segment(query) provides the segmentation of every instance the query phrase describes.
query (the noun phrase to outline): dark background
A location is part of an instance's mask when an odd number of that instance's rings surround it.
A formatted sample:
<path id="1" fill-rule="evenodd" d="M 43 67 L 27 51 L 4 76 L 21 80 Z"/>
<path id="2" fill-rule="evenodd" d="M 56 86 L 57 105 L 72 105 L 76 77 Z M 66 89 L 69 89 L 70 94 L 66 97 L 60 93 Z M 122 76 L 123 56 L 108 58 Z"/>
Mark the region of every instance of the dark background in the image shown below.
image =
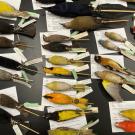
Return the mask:
<path id="1" fill-rule="evenodd" d="M 113 134 L 111 130 L 111 126 L 109 108 L 108 101 L 113 101 L 111 97 L 105 92 L 101 84 L 101 80 L 92 80 L 92 84 L 90 85 L 93 89 L 94 91 L 90 94 L 86 96 L 91 102 L 95 103 L 96 104 L 94 105 L 99 107 L 99 113 L 96 117 L 95 115 L 94 117 L 90 116 L 87 118 L 88 122 L 92 119 L 99 118 L 100 122 L 96 125 L 93 127 L 94 131 L 97 135 L 135 135 L 135 133 L 119 133 Z M 32 85 L 32 88 L 30 89 L 24 86 L 22 86 L 16 83 L 10 82 L 4 82 L 0 81 L 0 89 L 2 89 L 10 87 L 15 85 L 17 88 L 17 92 L 19 101 L 22 103 L 27 102 L 25 101 L 31 102 L 35 102 L 40 103 L 41 101 L 42 89 L 43 76 L 41 74 L 37 74 L 33 76 L 29 75 L 30 80 L 31 79 L 35 81 Z M 40 39 L 39 33 L 47 31 L 46 26 L 46 20 L 45 11 L 43 10 L 39 10 L 34 12 L 40 13 L 40 18 L 37 22 L 36 24 L 37 32 L 36 36 L 32 39 L 27 37 L 21 36 L 20 37 L 21 41 L 25 41 L 29 44 L 35 47 L 33 48 L 35 49 L 27 49 L 24 51 L 24 55 L 29 59 L 31 59 L 36 58 L 41 56 Z M 49 125 L 48 121 L 41 118 L 33 117 L 29 117 L 28 120 L 30 120 L 30 126 L 41 133 L 40 135 L 47 135 L 47 130 L 49 129 Z M 76 42 L 72 44 L 76 44 L 80 46 L 87 47 L 90 53 L 92 54 L 96 54 L 97 52 L 96 44 L 95 39 L 93 32 L 89 32 L 89 35 L 90 41 Z M 0 135 L 14 135 L 14 130 L 13 132 L 12 127 L 6 119 L 1 116 L 0 117 Z M 127 17 L 130 21 L 126 26 L 125 24 L 126 33 L 128 37 L 128 40 L 134 42 L 134 37 L 130 32 L 130 28 L 132 25 L 132 15 L 131 15 Z M 21 10 L 26 10 L 33 11 L 32 7 L 32 3 L 31 0 L 22 0 L 21 6 Z M 131 94 L 125 90 L 121 90 L 121 95 L 125 101 L 128 100 L 135 100 L 135 96 Z M 135 71 L 134 69 L 135 65 L 134 62 L 129 60 L 130 59 L 125 58 L 125 66 Z M 13 50 L 9 49 L 7 50 L 0 50 L 0 53 L 13 52 Z M 42 68 L 42 63 L 38 64 L 36 64 L 36 66 L 41 72 Z M 34 133 L 28 132 L 27 131 L 26 135 L 34 135 Z M 87 3 L 90 1 L 86 0 L 84 1 L 80 1 L 83 2 Z M 133 6 L 135 5 L 131 4 L 128 6 L 135 7 Z M 88 74 L 91 71 L 87 71 Z M 120 27 L 122 26 L 118 26 L 116 27 Z M 13 21 L 8 21 L 11 22 Z M 84 78 L 79 78 L 82 79 Z"/>

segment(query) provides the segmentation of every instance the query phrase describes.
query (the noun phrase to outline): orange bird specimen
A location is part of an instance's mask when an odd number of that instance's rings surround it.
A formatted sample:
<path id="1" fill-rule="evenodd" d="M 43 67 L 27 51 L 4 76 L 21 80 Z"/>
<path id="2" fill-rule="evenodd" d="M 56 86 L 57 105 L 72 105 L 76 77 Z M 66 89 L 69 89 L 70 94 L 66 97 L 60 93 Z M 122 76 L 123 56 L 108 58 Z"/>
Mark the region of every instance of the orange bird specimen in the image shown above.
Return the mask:
<path id="1" fill-rule="evenodd" d="M 88 104 L 88 100 L 84 98 L 78 98 L 80 99 L 76 98 L 73 98 L 67 95 L 60 93 L 49 93 L 51 94 L 47 94 L 43 96 L 45 98 L 51 102 L 56 104 L 65 105 L 72 104 L 82 109 L 86 109 Z"/>

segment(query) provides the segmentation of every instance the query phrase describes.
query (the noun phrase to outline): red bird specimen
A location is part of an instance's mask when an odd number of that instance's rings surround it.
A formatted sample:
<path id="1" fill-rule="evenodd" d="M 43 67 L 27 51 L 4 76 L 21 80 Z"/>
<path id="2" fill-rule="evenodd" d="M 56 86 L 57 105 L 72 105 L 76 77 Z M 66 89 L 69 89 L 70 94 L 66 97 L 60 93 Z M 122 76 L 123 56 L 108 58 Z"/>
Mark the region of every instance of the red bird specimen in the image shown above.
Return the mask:
<path id="1" fill-rule="evenodd" d="M 135 122 L 133 121 L 121 121 L 123 122 L 118 122 L 116 123 L 116 127 L 120 128 L 127 132 L 135 132 Z"/>

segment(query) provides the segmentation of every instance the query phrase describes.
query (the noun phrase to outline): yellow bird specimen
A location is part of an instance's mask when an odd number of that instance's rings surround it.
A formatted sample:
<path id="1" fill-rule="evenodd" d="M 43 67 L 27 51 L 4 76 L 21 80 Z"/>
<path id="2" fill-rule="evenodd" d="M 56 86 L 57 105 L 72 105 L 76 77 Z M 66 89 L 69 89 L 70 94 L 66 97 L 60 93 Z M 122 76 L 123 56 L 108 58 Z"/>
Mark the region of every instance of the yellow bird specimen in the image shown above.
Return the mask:
<path id="1" fill-rule="evenodd" d="M 3 1 L 0 1 L 0 15 L 6 17 L 14 17 L 12 18 L 16 17 L 20 17 L 26 19 L 28 19 L 30 16 L 27 11 L 21 11 L 17 10 L 12 6 L 8 3 Z"/>

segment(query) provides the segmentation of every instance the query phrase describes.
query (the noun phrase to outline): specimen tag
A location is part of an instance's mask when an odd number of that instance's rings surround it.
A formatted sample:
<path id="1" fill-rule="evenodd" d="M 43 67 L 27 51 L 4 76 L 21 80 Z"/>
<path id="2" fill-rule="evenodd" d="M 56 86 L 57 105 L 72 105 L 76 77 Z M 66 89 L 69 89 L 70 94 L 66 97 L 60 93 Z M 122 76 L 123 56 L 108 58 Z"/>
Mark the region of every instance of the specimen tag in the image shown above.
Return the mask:
<path id="1" fill-rule="evenodd" d="M 23 54 L 20 49 L 15 47 L 14 50 L 17 54 L 19 56 L 20 56 L 22 62 L 28 61 L 27 60 L 27 59 Z"/>
<path id="2" fill-rule="evenodd" d="M 42 57 L 41 57 L 31 60 L 25 62 L 24 65 L 27 66 L 39 63 L 43 61 Z"/>
<path id="3" fill-rule="evenodd" d="M 87 64 L 85 65 L 84 65 L 80 67 L 78 67 L 76 68 L 76 72 L 79 72 L 89 69 L 89 65 Z"/>
<path id="4" fill-rule="evenodd" d="M 16 82 L 26 86 L 29 88 L 33 87 L 29 84 L 20 80 L 14 79 L 13 78 L 13 82 Z"/>
<path id="5" fill-rule="evenodd" d="M 42 105 L 37 104 L 39 103 L 31 103 L 27 102 L 23 104 L 25 105 L 24 106 L 27 108 L 40 111 L 44 111 L 44 106 Z"/>
<path id="6" fill-rule="evenodd" d="M 23 135 L 18 125 L 13 125 L 13 129 L 16 134 L 17 135 Z"/>
<path id="7" fill-rule="evenodd" d="M 73 31 L 75 32 L 71 33 L 71 37 L 79 33 L 79 31 Z"/>
<path id="8" fill-rule="evenodd" d="M 99 119 L 98 119 L 93 122 L 90 121 L 87 125 L 82 127 L 81 129 L 91 128 L 92 127 L 98 123 L 99 123 Z"/>
<path id="9" fill-rule="evenodd" d="M 135 56 L 131 54 L 133 52 L 129 51 L 131 52 L 121 49 L 120 53 L 121 51 L 121 55 L 122 54 L 132 60 L 135 61 Z"/>
<path id="10" fill-rule="evenodd" d="M 22 71 L 22 75 L 23 77 L 26 81 L 27 83 L 29 80 L 29 79 L 25 71 Z"/>
<path id="11" fill-rule="evenodd" d="M 92 107 L 88 110 L 90 110 L 94 113 L 98 113 L 98 107 Z"/>
<path id="12" fill-rule="evenodd" d="M 28 102 L 24 103 L 24 106 L 27 107 L 39 107 L 39 104 L 37 103 L 31 103 Z"/>
<path id="13" fill-rule="evenodd" d="M 19 26 L 22 28 L 23 28 L 37 21 L 34 19 L 31 20 L 26 22 Z"/>
<path id="14" fill-rule="evenodd" d="M 72 72 L 74 79 L 77 80 L 78 78 L 78 76 L 75 70 L 73 68 Z"/>
<path id="15" fill-rule="evenodd" d="M 84 37 L 88 36 L 88 32 L 83 32 L 78 34 L 70 37 L 72 37 L 72 38 L 76 39 L 80 39 Z"/>
<path id="16" fill-rule="evenodd" d="M 40 15 L 36 13 L 32 12 L 28 12 L 28 13 L 31 17 L 39 19 Z"/>
<path id="17" fill-rule="evenodd" d="M 135 47 L 131 42 L 127 41 L 125 42 L 125 46 L 132 50 L 134 53 L 135 51 Z"/>
<path id="18" fill-rule="evenodd" d="M 129 92 L 133 94 L 135 94 L 135 89 L 130 86 L 126 84 L 124 84 L 121 86 Z"/>
<path id="19" fill-rule="evenodd" d="M 87 57 L 90 56 L 89 52 L 85 52 L 87 53 L 82 53 L 73 58 L 75 60 L 79 60 Z"/>
<path id="20" fill-rule="evenodd" d="M 81 84 L 86 84 L 86 85 L 91 83 L 91 79 L 87 79 L 79 81 L 76 83 Z"/>
<path id="21" fill-rule="evenodd" d="M 86 52 L 86 48 L 72 48 L 73 49 L 69 51 L 71 52 Z"/>
<path id="22" fill-rule="evenodd" d="M 18 25 L 20 28 L 21 26 L 25 21 L 26 20 L 22 18 Z"/>
<path id="23" fill-rule="evenodd" d="M 87 87 L 85 91 L 84 92 L 80 92 L 76 94 L 76 98 L 81 98 L 91 93 L 92 92 L 93 92 L 92 88 L 91 87 Z"/>

